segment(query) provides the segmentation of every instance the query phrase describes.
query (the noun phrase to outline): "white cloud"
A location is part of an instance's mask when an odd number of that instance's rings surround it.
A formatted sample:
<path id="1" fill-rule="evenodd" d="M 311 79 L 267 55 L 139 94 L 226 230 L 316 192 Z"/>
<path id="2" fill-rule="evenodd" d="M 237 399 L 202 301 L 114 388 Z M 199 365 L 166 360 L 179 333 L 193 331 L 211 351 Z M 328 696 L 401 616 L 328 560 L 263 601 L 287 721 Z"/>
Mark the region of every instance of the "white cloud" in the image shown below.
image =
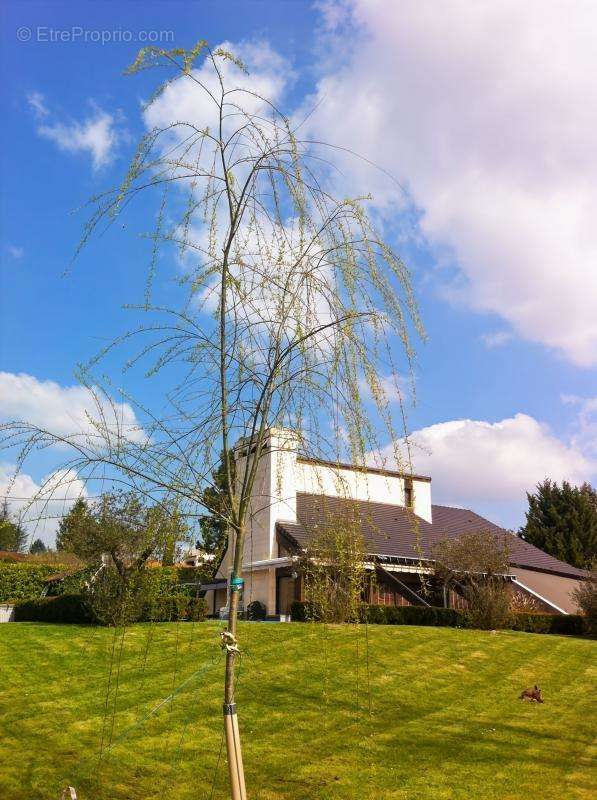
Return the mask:
<path id="1" fill-rule="evenodd" d="M 20 518 L 32 540 L 39 537 L 47 544 L 53 545 L 59 520 L 69 509 L 78 497 L 86 497 L 87 493 L 84 483 L 78 479 L 74 472 L 67 470 L 58 470 L 46 476 L 38 484 L 30 475 L 21 472 L 15 475 L 15 465 L 0 463 L 0 502 L 6 498 L 11 513 Z"/>
<path id="2" fill-rule="evenodd" d="M 388 4 L 385 0 L 352 0 L 324 3 L 329 31 L 322 40 L 322 76 L 309 106 L 322 101 L 305 128 L 319 138 L 348 147 L 390 170 L 407 189 L 410 199 L 421 212 L 420 229 L 445 261 L 458 260 L 460 281 L 451 287 L 450 297 L 478 310 L 499 313 L 520 336 L 556 349 L 583 367 L 597 363 L 597 228 L 597 163 L 594 157 L 593 132 L 597 126 L 597 95 L 592 84 L 597 64 L 597 8 L 588 0 L 579 0 L 572 11 L 564 0 L 487 3 L 440 0 Z M 388 215 L 404 205 L 404 197 L 394 184 L 364 163 L 334 155 L 359 190 L 372 190 L 379 208 Z"/>
<path id="3" fill-rule="evenodd" d="M 45 104 L 45 99 L 43 94 L 37 91 L 32 91 L 27 96 L 27 101 L 30 107 L 38 118 L 43 118 L 49 116 L 49 111 Z"/>
<path id="4" fill-rule="evenodd" d="M 481 335 L 480 338 L 488 349 L 491 349 L 503 346 L 513 339 L 513 334 L 508 331 L 496 331 L 487 333 Z"/>
<path id="5" fill-rule="evenodd" d="M 21 259 L 24 254 L 24 248 L 14 245 L 8 245 L 7 250 L 12 259 L 17 260 Z"/>
<path id="6" fill-rule="evenodd" d="M 218 65 L 223 75 L 226 88 L 230 90 L 238 88 L 250 91 L 253 95 L 229 95 L 229 103 L 242 102 L 242 109 L 249 114 L 267 110 L 267 106 L 261 98 L 265 98 L 275 103 L 279 101 L 293 76 L 289 63 L 265 42 L 246 42 L 236 43 L 224 42 L 216 48 L 229 51 L 242 60 L 250 71 L 247 75 L 228 61 L 219 59 Z M 145 123 L 150 130 L 155 127 L 164 128 L 177 122 L 196 126 L 201 130 L 208 126 L 213 129 L 218 123 L 218 113 L 216 105 L 194 81 L 183 77 L 169 85 L 159 97 L 144 112 Z M 219 92 L 219 81 L 208 60 L 192 71 L 193 76 L 217 96 Z M 182 126 L 171 130 L 169 141 L 163 140 L 165 149 L 178 141 L 188 140 L 190 128 Z M 228 124 L 237 127 L 239 117 L 233 117 Z M 187 152 L 185 157 L 190 160 Z"/>
<path id="7" fill-rule="evenodd" d="M 272 311 L 281 301 L 282 291 L 286 291 L 286 333 L 304 326 L 312 329 L 333 319 L 337 298 L 333 269 L 323 257 L 317 268 L 301 256 L 305 233 L 302 223 L 288 210 L 288 217 L 275 222 L 258 204 L 240 224 L 230 256 L 230 272 L 235 278 L 228 290 L 238 311 L 242 308 L 246 330 L 247 357 L 262 359 L 264 340 L 278 325 Z M 254 133 L 234 140 L 235 179 L 241 186 L 251 159 L 262 153 L 272 135 L 272 110 L 266 100 L 279 104 L 294 76 L 288 62 L 265 42 L 224 43 L 214 49 L 229 51 L 242 60 L 248 70 L 247 74 L 225 58 L 217 61 L 227 93 L 222 136 L 226 139 L 243 128 L 249 117 L 262 136 L 262 140 Z M 181 158 L 199 172 L 221 174 L 220 158 L 209 143 L 189 144 L 192 130 L 217 129 L 219 109 L 209 93 L 219 98 L 221 90 L 219 80 L 210 60 L 206 59 L 192 73 L 195 81 L 184 76 L 170 84 L 143 113 L 147 129 L 166 129 L 166 135 L 159 140 L 160 151 L 170 159 Z M 208 264 L 217 263 L 221 255 L 221 243 L 229 225 L 227 208 L 222 198 L 216 208 L 213 220 L 209 214 L 197 213 L 189 224 L 180 227 L 175 234 L 189 245 L 180 255 L 181 267 L 189 275 Z M 204 282 L 194 282 L 196 308 L 211 314 L 218 306 L 219 282 L 213 274 Z M 309 343 L 325 351 L 335 333 L 328 329 Z M 313 235 L 312 250 L 328 251 L 329 243 L 323 236 Z M 176 183 L 179 189 L 188 190 L 189 181 L 185 179 Z M 296 299 L 291 308 L 288 304 L 290 296 Z"/>
<path id="8" fill-rule="evenodd" d="M 567 443 L 556 437 L 548 427 L 528 415 L 520 413 L 512 417 L 493 423 L 485 421 L 464 419 L 440 423 L 416 431 L 410 436 L 413 471 L 432 476 L 432 498 L 435 503 L 467 507 L 487 515 L 494 521 L 511 526 L 522 524 L 527 491 L 532 491 L 537 483 L 547 478 L 558 481 L 566 480 L 578 485 L 597 474 L 597 461 L 575 441 Z M 392 460 L 393 450 L 389 447 L 382 453 L 388 460 Z"/>
<path id="9" fill-rule="evenodd" d="M 73 153 L 82 152 L 91 155 L 94 171 L 110 163 L 114 158 L 116 146 L 123 137 L 123 132 L 118 129 L 116 117 L 94 105 L 91 115 L 81 122 L 73 121 L 68 123 L 58 122 L 41 125 L 38 129 L 39 135 L 52 141 L 61 149 L 67 152 Z"/>
<path id="10" fill-rule="evenodd" d="M 597 458 L 597 397 L 586 398 L 573 395 L 562 395 L 562 401 L 566 404 L 574 406 L 578 409 L 576 429 L 574 434 L 573 441 L 586 452 L 590 453 Z"/>
<path id="11" fill-rule="evenodd" d="M 414 378 L 406 375 L 398 374 L 391 374 L 387 375 L 377 376 L 379 387 L 383 396 L 388 403 L 406 404 L 414 401 Z M 359 388 L 365 398 L 371 399 L 373 394 L 372 388 L 367 380 L 364 378 L 359 381 Z"/>
<path id="12" fill-rule="evenodd" d="M 116 429 L 116 425 L 132 441 L 144 441 L 146 437 L 137 420 L 133 408 L 127 403 L 110 403 L 99 395 L 95 398 L 90 389 L 82 386 L 63 387 L 50 380 L 41 381 L 34 377 L 23 373 L 17 374 L 6 372 L 0 372 L 0 421 L 8 421 L 19 420 L 27 422 L 60 436 L 71 436 L 75 434 L 92 435 L 97 431 L 94 422 Z"/>

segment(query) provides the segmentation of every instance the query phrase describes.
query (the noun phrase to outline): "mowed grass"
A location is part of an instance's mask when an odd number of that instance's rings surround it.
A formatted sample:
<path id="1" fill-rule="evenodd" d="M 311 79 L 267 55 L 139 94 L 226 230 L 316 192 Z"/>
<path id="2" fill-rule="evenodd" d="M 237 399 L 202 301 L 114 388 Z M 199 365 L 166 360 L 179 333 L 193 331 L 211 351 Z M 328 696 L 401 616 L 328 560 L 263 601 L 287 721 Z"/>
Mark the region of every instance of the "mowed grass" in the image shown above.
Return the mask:
<path id="1" fill-rule="evenodd" d="M 595 767 L 595 641 L 501 631 L 495 634 L 465 630 L 382 626 L 360 627 L 243 623 L 240 632 L 244 652 L 237 695 L 250 800 L 296 800 L 318 798 L 395 800 L 526 799 L 595 798 L 597 790 Z M 63 787 L 72 783 L 80 800 L 146 800 L 150 798 L 207 800 L 227 797 L 225 751 L 221 749 L 221 689 L 223 666 L 217 623 L 137 625 L 124 633 L 106 629 L 26 623 L 0 625 L 0 799 L 5 800 L 58 800 Z M 537 682 L 546 697 L 543 706 L 519 701 L 519 691 Z M 154 710 L 175 689 L 175 696 Z"/>

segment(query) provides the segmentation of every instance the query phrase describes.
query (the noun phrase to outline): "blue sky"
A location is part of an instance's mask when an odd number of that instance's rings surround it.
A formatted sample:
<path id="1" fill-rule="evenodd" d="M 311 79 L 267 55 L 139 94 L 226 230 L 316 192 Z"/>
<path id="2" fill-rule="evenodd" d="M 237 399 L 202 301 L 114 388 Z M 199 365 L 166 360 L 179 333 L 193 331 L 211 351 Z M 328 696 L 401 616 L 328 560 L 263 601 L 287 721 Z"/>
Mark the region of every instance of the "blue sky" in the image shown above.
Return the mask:
<path id="1" fill-rule="evenodd" d="M 501 3 L 486 11 L 442 3 L 398 4 L 389 12 L 378 0 L 322 3 L 249 1 L 245 2 L 15 3 L 2 7 L 3 92 L 0 311 L 0 419 L 27 413 L 51 419 L 82 399 L 74 393 L 74 369 L 128 324 L 121 304 L 142 299 L 148 244 L 118 228 L 96 238 L 72 267 L 70 263 L 86 215 L 78 210 L 93 193 L 109 186 L 122 175 L 145 124 L 139 105 L 155 85 L 155 75 L 122 76 L 149 32 L 164 32 L 164 46 L 190 46 L 199 39 L 259 44 L 265 56 L 255 67 L 255 81 L 277 69 L 284 109 L 315 108 L 309 132 L 355 150 L 391 172 L 407 190 L 406 197 L 378 170 L 341 161 L 349 184 L 362 192 L 372 191 L 384 229 L 410 267 L 428 339 L 417 347 L 416 405 L 409 408 L 409 425 L 421 445 L 416 466 L 433 476 L 435 501 L 469 506 L 514 529 L 523 522 L 524 492 L 544 478 L 596 481 L 597 469 L 597 300 L 594 217 L 597 203 L 591 124 L 597 120 L 597 97 L 587 78 L 587 66 L 595 57 L 585 32 L 596 28 L 589 5 L 578 12 L 587 19 L 572 21 L 558 3 L 536 27 L 532 5 Z M 47 452 L 30 460 L 21 491 L 30 491 L 61 459 Z M 159 389 L 111 375 L 130 391 L 159 394 Z M 135 222 L 149 230 L 142 206 L 135 211 Z M 4 458 L 0 482 L 10 473 L 10 462 Z"/>

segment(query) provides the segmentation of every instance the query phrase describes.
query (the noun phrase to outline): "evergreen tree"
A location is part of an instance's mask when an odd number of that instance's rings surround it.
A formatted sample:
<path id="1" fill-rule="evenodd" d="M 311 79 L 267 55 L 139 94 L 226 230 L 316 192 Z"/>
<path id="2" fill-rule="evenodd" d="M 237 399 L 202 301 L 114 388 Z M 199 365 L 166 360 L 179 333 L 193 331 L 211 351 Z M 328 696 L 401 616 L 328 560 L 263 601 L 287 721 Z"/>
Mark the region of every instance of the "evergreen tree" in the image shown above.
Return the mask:
<path id="1" fill-rule="evenodd" d="M 226 473 L 224 456 L 222 452 L 218 467 L 212 473 L 212 485 L 205 488 L 201 495 L 202 502 L 209 513 L 201 516 L 199 520 L 203 548 L 206 552 L 220 555 L 224 552 L 227 542 L 227 523 L 221 516 L 228 517 L 226 485 Z M 231 455 L 230 461 L 233 474 L 232 478 L 234 481 L 234 460 Z"/>
<path id="2" fill-rule="evenodd" d="M 27 534 L 23 527 L 12 519 L 6 499 L 0 508 L 0 550 L 16 552 L 21 552 L 25 549 L 27 538 Z"/>
<path id="3" fill-rule="evenodd" d="M 56 539 L 56 549 L 59 551 L 65 551 L 75 553 L 80 550 L 85 539 L 89 538 L 91 534 L 90 530 L 94 523 L 89 504 L 82 498 L 78 498 L 72 507 L 62 518 L 59 523 L 59 527 Z"/>
<path id="4" fill-rule="evenodd" d="M 519 533 L 522 538 L 553 556 L 574 566 L 585 569 L 597 558 L 597 492 L 588 483 L 579 488 L 564 481 L 561 486 L 551 480 L 547 479 L 538 485 L 535 494 L 527 493 L 529 508 L 526 514 L 526 523 Z"/>
<path id="5" fill-rule="evenodd" d="M 48 549 L 43 541 L 38 537 L 32 544 L 29 550 L 30 554 L 41 554 L 46 553 Z"/>
<path id="6" fill-rule="evenodd" d="M 105 494 L 90 504 L 80 497 L 60 522 L 56 542 L 56 549 L 73 553 L 85 560 L 92 560 L 108 552 L 115 561 L 129 562 L 139 560 L 143 564 L 150 558 L 160 559 L 164 565 L 174 564 L 177 543 L 188 540 L 187 525 L 177 504 L 146 506 L 138 495 L 130 493 Z"/>

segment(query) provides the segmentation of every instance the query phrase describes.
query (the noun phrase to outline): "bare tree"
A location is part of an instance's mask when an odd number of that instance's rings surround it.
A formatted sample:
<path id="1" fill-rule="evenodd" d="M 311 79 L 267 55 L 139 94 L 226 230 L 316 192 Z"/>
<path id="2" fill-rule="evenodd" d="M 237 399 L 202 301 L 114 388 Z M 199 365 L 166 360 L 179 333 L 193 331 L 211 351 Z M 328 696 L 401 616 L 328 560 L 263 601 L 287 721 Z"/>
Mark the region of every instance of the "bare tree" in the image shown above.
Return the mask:
<path id="1" fill-rule="evenodd" d="M 509 615 L 510 597 L 510 588 L 506 578 L 509 572 L 509 551 L 506 539 L 485 531 L 481 530 L 462 534 L 456 537 L 442 540 L 433 547 L 436 575 L 445 587 L 455 587 L 463 593 L 468 603 L 468 609 L 473 625 L 486 629 L 503 627 Z"/>
<path id="2" fill-rule="evenodd" d="M 105 477 L 154 499 L 177 498 L 188 514 L 205 513 L 205 490 L 223 452 L 225 502 L 206 510 L 220 516 L 227 527 L 233 553 L 228 628 L 223 638 L 226 658 L 224 695 L 229 769 L 233 799 L 246 797 L 235 703 L 235 666 L 239 653 L 237 618 L 243 550 L 252 489 L 270 426 L 287 427 L 299 432 L 301 450 L 338 460 L 342 454 L 361 464 L 378 447 L 380 433 L 398 442 L 381 376 L 403 374 L 411 362 L 410 334 L 420 327 L 406 267 L 375 230 L 366 212 L 366 198 L 337 199 L 329 188 L 332 168 L 322 143 L 299 140 L 300 123 L 293 123 L 271 102 L 254 91 L 243 65 L 230 53 L 199 43 L 191 51 L 144 48 L 129 71 L 133 73 L 157 66 L 173 72 L 153 98 L 170 91 L 174 82 L 185 81 L 195 93 L 199 119 L 180 120 L 150 131 L 142 139 L 122 185 L 98 197 L 80 246 L 85 245 L 96 230 L 124 217 L 136 198 L 158 192 L 157 223 L 151 236 L 152 252 L 144 303 L 132 309 L 147 318 L 100 353 L 80 376 L 96 403 L 85 430 L 63 437 L 21 421 L 4 426 L 4 446 L 20 448 L 19 465 L 35 449 L 62 445 L 73 454 L 64 465 L 64 480 L 98 481 Z M 91 375 L 96 363 L 118 345 L 129 353 L 127 369 L 140 367 L 169 385 L 159 412 L 127 396 L 142 423 L 134 427 L 124 425 L 109 388 Z M 177 257 L 183 268 L 174 303 L 159 302 L 155 279 L 163 253 Z M 233 445 L 243 437 L 248 454 L 233 480 Z"/>

